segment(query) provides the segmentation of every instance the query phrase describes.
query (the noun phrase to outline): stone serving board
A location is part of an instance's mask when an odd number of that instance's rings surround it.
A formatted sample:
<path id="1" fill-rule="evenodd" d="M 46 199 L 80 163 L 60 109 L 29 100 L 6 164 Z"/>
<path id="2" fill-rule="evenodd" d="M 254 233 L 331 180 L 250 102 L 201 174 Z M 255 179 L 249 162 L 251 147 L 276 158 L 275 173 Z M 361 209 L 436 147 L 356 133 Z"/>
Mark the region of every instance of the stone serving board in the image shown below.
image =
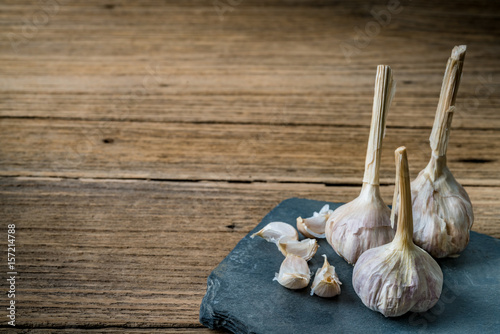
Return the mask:
<path id="1" fill-rule="evenodd" d="M 271 221 L 283 221 L 296 227 L 297 216 L 308 217 L 315 211 L 319 211 L 324 204 L 330 204 L 330 209 L 336 209 L 342 203 L 331 203 L 295 198 L 284 201 L 272 210 L 248 235 L 243 238 L 231 252 L 208 277 L 207 290 L 200 307 L 200 322 L 209 328 L 226 330 L 235 333 L 316 333 L 377 333 L 400 332 L 465 333 L 500 333 L 500 240 L 472 231 L 469 245 L 459 257 L 438 260 L 444 275 L 443 293 L 435 307 L 424 313 L 411 313 L 395 318 L 388 318 L 365 307 L 354 291 L 352 285 L 352 267 L 336 254 L 325 239 L 319 239 L 319 250 L 309 264 L 312 274 L 323 264 L 322 254 L 327 254 L 330 264 L 334 265 L 343 285 L 341 294 L 332 298 L 322 298 L 310 295 L 310 286 L 301 290 L 288 290 L 273 280 L 284 258 L 275 245 L 260 238 L 251 239 L 250 235 L 259 230 Z"/>

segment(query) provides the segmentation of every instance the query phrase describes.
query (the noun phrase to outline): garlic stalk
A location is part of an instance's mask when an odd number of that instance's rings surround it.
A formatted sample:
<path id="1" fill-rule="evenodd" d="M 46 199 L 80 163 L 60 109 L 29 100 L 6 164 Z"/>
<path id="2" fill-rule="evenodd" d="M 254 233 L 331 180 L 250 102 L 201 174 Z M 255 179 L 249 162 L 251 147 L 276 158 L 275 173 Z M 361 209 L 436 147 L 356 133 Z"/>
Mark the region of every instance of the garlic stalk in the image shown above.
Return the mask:
<path id="1" fill-rule="evenodd" d="M 392 72 L 389 66 L 379 65 L 377 69 L 371 127 L 367 151 L 363 184 L 360 194 L 357 198 L 335 210 L 330 216 L 326 224 L 325 233 L 327 240 L 337 253 L 350 263 L 355 264 L 358 258 L 364 251 L 390 242 L 394 236 L 394 232 L 390 222 L 390 210 L 382 200 L 379 187 L 379 170 L 382 142 L 385 130 L 386 117 L 395 91 L 395 83 L 392 77 Z"/>
<path id="2" fill-rule="evenodd" d="M 395 196 L 397 199 L 399 191 L 399 205 L 397 230 L 394 240 L 390 243 L 364 252 L 360 257 L 354 268 L 353 275 L 353 286 L 356 293 L 367 307 L 382 314 L 387 317 L 393 317 L 403 315 L 409 311 L 418 312 L 425 312 L 436 304 L 441 294 L 443 282 L 443 274 L 437 262 L 425 251 L 412 242 L 413 230 L 411 195 L 406 148 L 401 147 L 396 150 L 396 176 Z"/>
<path id="3" fill-rule="evenodd" d="M 469 197 L 465 190 L 456 180 L 447 166 L 446 159 L 446 154 L 449 138 L 451 123 L 455 108 L 454 106 L 461 76 L 467 46 L 463 45 L 454 48 L 448 62 L 444 77 L 434 123 L 430 139 L 432 153 L 430 161 L 426 168 L 420 172 L 416 179 L 412 183 L 412 191 L 414 220 L 414 239 L 415 243 L 437 258 L 456 255 L 465 249 L 469 241 L 469 235 L 474 219 L 472 205 Z"/>
<path id="4" fill-rule="evenodd" d="M 298 256 L 292 254 L 288 254 L 285 259 L 282 263 L 280 267 L 279 273 L 276 273 L 274 280 L 278 281 L 281 285 L 289 289 L 298 289 L 305 288 L 309 284 L 310 280 L 310 273 L 309 268 L 306 261 L 302 258 Z"/>
<path id="5" fill-rule="evenodd" d="M 322 268 L 318 268 L 313 282 L 311 288 L 311 295 L 315 294 L 321 297 L 332 297 L 340 294 L 341 290 L 340 285 L 342 284 L 339 279 L 335 271 L 335 267 L 329 264 L 327 258 L 325 254 L 323 254 L 324 259 L 324 263 Z"/>
<path id="6" fill-rule="evenodd" d="M 278 248 L 283 255 L 287 256 L 288 254 L 292 254 L 303 258 L 304 260 L 309 261 L 315 254 L 318 248 L 318 244 L 316 239 L 305 239 L 300 241 L 292 240 L 280 240 L 277 244 Z"/>
<path id="7" fill-rule="evenodd" d="M 251 235 L 252 240 L 255 236 L 263 237 L 262 238 L 269 242 L 278 243 L 281 239 L 281 241 L 288 240 L 298 240 L 298 234 L 295 228 L 287 223 L 281 222 L 271 222 L 259 231 Z"/>
<path id="8" fill-rule="evenodd" d="M 314 212 L 312 217 L 306 218 L 298 217 L 296 223 L 297 221 L 297 228 L 305 237 L 310 238 L 325 238 L 325 226 L 328 219 L 333 212 L 333 210 L 330 210 L 328 204 L 325 204 L 319 212 Z"/>

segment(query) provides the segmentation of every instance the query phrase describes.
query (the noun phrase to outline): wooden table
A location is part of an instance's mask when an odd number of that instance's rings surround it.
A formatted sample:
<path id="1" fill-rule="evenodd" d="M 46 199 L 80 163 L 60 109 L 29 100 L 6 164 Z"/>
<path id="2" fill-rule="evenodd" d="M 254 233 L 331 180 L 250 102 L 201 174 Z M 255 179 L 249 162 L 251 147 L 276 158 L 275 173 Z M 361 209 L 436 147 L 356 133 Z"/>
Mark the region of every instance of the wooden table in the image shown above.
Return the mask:
<path id="1" fill-rule="evenodd" d="M 389 115 L 380 174 L 384 199 L 390 204 L 394 180 L 393 150 L 400 145 L 407 145 L 413 178 L 429 159 L 428 141 L 446 61 L 454 44 L 468 44 L 468 49 L 448 154 L 449 166 L 472 198 L 476 217 L 473 230 L 500 238 L 500 111 L 500 4 L 488 1 L 401 1 L 398 7 L 383 1 L 371 5 L 361 1 L 210 0 L 202 1 L 55 1 L 6 0 L 1 3 L 0 157 L 1 234 L 7 239 L 7 223 L 16 225 L 16 330 L 37 329 L 36 333 L 124 333 L 208 333 L 198 322 L 198 311 L 209 273 L 262 217 L 279 202 L 292 196 L 332 201 L 349 201 L 359 193 L 370 121 L 376 65 L 391 64 L 399 86 Z M 1 328 L 6 329 L 6 295 L 2 295 Z M 7 262 L 1 269 L 2 291 L 6 291 Z"/>

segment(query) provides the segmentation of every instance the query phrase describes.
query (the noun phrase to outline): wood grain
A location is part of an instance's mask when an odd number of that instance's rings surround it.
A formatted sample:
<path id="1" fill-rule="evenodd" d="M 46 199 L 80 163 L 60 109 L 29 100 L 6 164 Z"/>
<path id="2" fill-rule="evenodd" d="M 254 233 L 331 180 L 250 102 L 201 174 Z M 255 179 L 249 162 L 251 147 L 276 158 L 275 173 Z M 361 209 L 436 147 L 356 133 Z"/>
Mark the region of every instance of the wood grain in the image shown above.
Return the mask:
<path id="1" fill-rule="evenodd" d="M 7 117 L 42 117 L 99 120 L 139 120 L 146 121 L 340 125 L 363 126 L 369 125 L 376 65 L 391 64 L 398 85 L 393 107 L 388 118 L 388 126 L 431 128 L 447 58 L 454 44 L 469 44 L 454 126 L 460 128 L 500 129 L 497 111 L 500 106 L 500 70 L 499 65 L 500 43 L 493 42 L 500 32 L 497 12 L 491 2 L 401 3 L 403 10 L 390 18 L 390 22 L 355 55 L 346 58 L 340 46 L 354 40 L 357 27 L 363 30 L 367 22 L 376 22 L 370 11 L 383 11 L 387 1 L 370 6 L 362 1 L 342 2 L 320 1 L 244 1 L 220 18 L 211 1 L 165 2 L 156 1 L 138 2 L 122 1 L 75 3 L 61 0 L 60 8 L 33 38 L 13 49 L 7 39 L 1 41 L 2 79 L 0 97 L 0 115 Z M 5 2 L 0 6 L 5 32 L 20 34 L 23 18 L 30 18 L 37 7 Z M 441 15 L 444 11 L 454 15 Z"/>
<path id="2" fill-rule="evenodd" d="M 1 322 L 0 330 L 17 333 L 209 333 L 198 322 L 198 310 L 209 273 L 262 217 L 283 199 L 295 196 L 334 201 L 348 201 L 357 195 L 362 176 L 377 64 L 389 64 L 399 85 L 388 118 L 381 168 L 382 193 L 387 204 L 392 200 L 393 150 L 404 143 L 408 149 L 412 177 L 425 166 L 430 153 L 428 142 L 446 62 L 453 45 L 468 44 L 468 48 L 448 152 L 449 166 L 472 198 L 476 219 L 473 230 L 500 238 L 500 166 L 499 157 L 500 127 L 500 4 L 490 1 L 401 1 L 402 10 L 366 41 L 356 42 L 357 29 L 377 21 L 370 12 L 387 11 L 387 1 L 271 0 L 243 0 L 219 17 L 212 0 L 159 1 L 151 0 L 67 1 L 4 0 L 0 4 L 0 200 L 1 221 L 17 224 L 19 240 L 18 328 L 13 329 Z M 357 53 L 346 57 L 341 48 L 346 43 L 357 44 Z M 40 12 L 44 3 L 56 3 L 57 7 L 45 7 L 48 17 Z M 25 21 L 39 20 L 37 28 L 30 30 Z"/>
<path id="3" fill-rule="evenodd" d="M 250 231 L 276 204 L 289 197 L 304 197 L 322 200 L 349 201 L 359 193 L 358 187 L 330 187 L 312 184 L 287 184 L 265 183 L 239 184 L 223 182 L 160 182 L 97 180 L 11 178 L 0 178 L 0 213 L 4 220 L 16 224 L 17 259 L 20 282 L 18 286 L 19 326 L 32 327 L 73 327 L 84 328 L 116 326 L 121 327 L 185 327 L 198 326 L 198 308 L 206 288 L 206 277 L 246 233 Z M 476 217 L 474 230 L 499 237 L 497 222 L 500 211 L 500 198 L 488 187 L 469 187 L 468 191 L 473 199 Z M 390 202 L 393 190 L 391 186 L 383 186 L 382 193 L 386 202 Z"/>
<path id="4" fill-rule="evenodd" d="M 0 159 L 0 176 L 40 176 L 108 178 L 218 180 L 249 181 L 310 182 L 333 184 L 361 184 L 369 129 L 323 126 L 224 125 L 218 124 L 185 124 L 134 122 L 103 122 L 27 119 L 2 119 L 0 123 L 0 140 L 4 145 Z M 452 130 L 448 154 L 449 165 L 456 178 L 464 185 L 500 185 L 499 174 L 500 166 L 499 153 L 500 131 L 486 130 Z M 413 178 L 425 167 L 430 156 L 429 138 L 430 130 L 412 129 L 388 129 L 383 144 L 380 178 L 382 183 L 394 183 L 393 150 L 402 145 L 407 146 L 409 159 Z"/>

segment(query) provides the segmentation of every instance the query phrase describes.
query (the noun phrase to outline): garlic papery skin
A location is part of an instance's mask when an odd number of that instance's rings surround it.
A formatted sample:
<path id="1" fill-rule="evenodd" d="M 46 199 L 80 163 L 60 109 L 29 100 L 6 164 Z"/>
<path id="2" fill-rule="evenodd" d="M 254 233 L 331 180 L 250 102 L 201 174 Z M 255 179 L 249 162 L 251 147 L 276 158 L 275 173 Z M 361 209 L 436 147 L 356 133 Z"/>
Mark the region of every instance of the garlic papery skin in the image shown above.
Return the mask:
<path id="1" fill-rule="evenodd" d="M 251 235 L 252 240 L 255 236 L 259 236 L 265 239 L 266 241 L 276 243 L 276 244 L 281 240 L 298 240 L 298 233 L 296 229 L 292 226 L 286 223 L 282 222 L 271 222 L 259 231 Z"/>
<path id="2" fill-rule="evenodd" d="M 397 177 L 395 198 L 399 198 L 399 205 L 397 231 L 394 240 L 388 244 L 368 250 L 360 256 L 354 268 L 352 283 L 355 291 L 365 305 L 372 310 L 377 311 L 388 317 L 400 316 L 410 311 L 415 312 L 425 312 L 436 304 L 441 294 L 443 282 L 443 274 L 437 262 L 426 252 L 414 244 L 412 239 L 413 229 L 410 182 L 406 151 L 405 147 L 401 147 L 396 150 Z"/>
<path id="3" fill-rule="evenodd" d="M 465 190 L 453 176 L 447 166 L 446 154 L 449 138 L 452 118 L 455 110 L 454 106 L 466 50 L 465 46 L 454 47 L 451 58 L 449 58 L 444 78 L 434 124 L 430 139 L 432 152 L 430 161 L 426 168 L 420 172 L 416 179 L 412 183 L 412 201 L 414 216 L 414 242 L 436 258 L 441 258 L 449 256 L 455 256 L 465 249 L 469 241 L 470 231 L 474 221 L 473 208 L 469 197 Z"/>
<path id="4" fill-rule="evenodd" d="M 303 258 L 304 260 L 309 261 L 315 254 L 318 248 L 318 244 L 316 239 L 305 239 L 300 241 L 292 240 L 285 240 L 281 239 L 277 244 L 278 247 L 282 254 L 286 256 L 289 254 L 292 254 Z"/>
<path id="5" fill-rule="evenodd" d="M 282 263 L 280 267 L 280 272 L 275 274 L 275 278 L 272 280 L 277 280 L 281 285 L 289 289 L 300 289 L 304 288 L 309 284 L 310 280 L 310 271 L 306 261 L 302 258 L 298 256 L 292 254 L 288 254 Z"/>
<path id="6" fill-rule="evenodd" d="M 395 83 L 392 78 L 392 72 L 389 66 L 380 65 L 377 69 L 377 73 L 375 85 L 375 94 L 369 139 L 365 164 L 365 173 L 360 194 L 357 198 L 335 210 L 330 216 L 325 227 L 326 239 L 336 252 L 348 262 L 354 265 L 362 253 L 370 248 L 377 247 L 392 241 L 395 233 L 390 223 L 390 210 L 381 198 L 379 186 L 379 170 L 382 142 L 385 130 L 385 119 L 395 91 Z"/>
<path id="7" fill-rule="evenodd" d="M 310 238 L 325 238 L 325 226 L 328 219 L 333 212 L 333 210 L 330 210 L 328 203 L 321 208 L 320 212 L 314 212 L 313 216 L 308 218 L 303 219 L 302 217 L 297 217 L 297 228 L 305 237 Z"/>
<path id="8" fill-rule="evenodd" d="M 414 210 L 414 239 L 415 243 L 437 258 L 457 255 L 465 249 L 469 241 L 470 232 L 474 219 L 472 204 L 468 195 L 465 190 L 456 180 L 446 166 L 446 157 L 433 157 L 429 164 L 412 183 L 412 202 Z"/>
<path id="9" fill-rule="evenodd" d="M 322 255 L 324 258 L 324 263 L 322 267 L 317 270 L 316 274 L 311 287 L 311 295 L 315 294 L 321 297 L 332 297 L 337 295 L 341 293 L 340 285 L 342 284 L 339 279 L 335 271 L 335 267 L 329 264 L 326 255 Z"/>
<path id="10" fill-rule="evenodd" d="M 391 225 L 390 218 L 391 212 L 387 205 L 382 200 L 379 187 L 364 183 L 360 195 L 354 200 L 338 208 L 330 217 L 325 230 L 328 242 L 332 245 L 333 249 L 350 264 L 355 264 L 360 255 L 367 250 L 390 242 L 394 237 L 395 233 Z"/>

